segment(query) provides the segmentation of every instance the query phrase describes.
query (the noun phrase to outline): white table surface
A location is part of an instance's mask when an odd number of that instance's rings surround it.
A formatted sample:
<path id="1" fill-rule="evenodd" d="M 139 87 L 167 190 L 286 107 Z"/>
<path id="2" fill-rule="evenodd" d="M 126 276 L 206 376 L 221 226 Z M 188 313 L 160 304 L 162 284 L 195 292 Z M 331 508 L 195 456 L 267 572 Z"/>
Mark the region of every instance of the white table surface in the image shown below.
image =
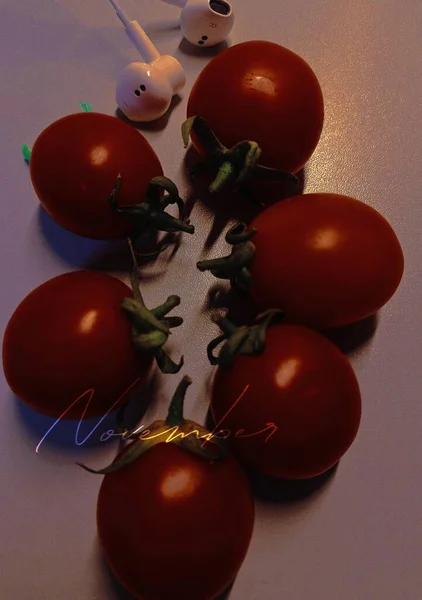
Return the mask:
<path id="1" fill-rule="evenodd" d="M 237 15 L 231 43 L 252 39 L 267 39 L 287 46 L 310 62 L 322 85 L 327 116 L 320 144 L 306 168 L 305 192 L 330 191 L 357 197 L 381 211 L 397 232 L 405 254 L 405 274 L 398 292 L 380 314 L 375 334 L 351 353 L 363 396 L 363 419 L 357 439 L 332 478 L 310 497 L 294 503 L 258 499 L 255 531 L 250 550 L 231 593 L 230 600 L 419 600 L 422 596 L 422 434 L 422 320 L 421 316 L 422 140 L 422 55 L 421 51 L 422 3 L 418 0 L 355 0 L 351 2 L 328 0 L 232 0 Z M 79 239 L 59 228 L 40 211 L 19 147 L 23 142 L 31 146 L 42 129 L 61 116 L 78 111 L 81 100 L 90 102 L 96 112 L 115 113 L 114 87 L 118 71 L 137 56 L 106 0 L 0 0 L 1 146 L 1 260 L 2 281 L 0 315 L 2 332 L 15 306 L 38 284 L 63 272 L 96 265 L 125 279 L 127 273 L 107 255 L 108 244 Z M 113 600 L 128 598 L 111 585 L 96 543 L 95 506 L 101 478 L 86 474 L 74 464 L 77 459 L 100 467 L 110 462 L 116 449 L 114 444 L 76 448 L 72 431 L 67 430 L 67 442 L 59 441 L 59 435 L 50 437 L 34 452 L 47 424 L 13 399 L 2 376 L 0 383 L 0 599 L 5 600 Z M 150 278 L 144 294 L 148 303 L 174 292 L 184 298 L 179 313 L 186 323 L 172 335 L 174 355 L 184 351 L 187 371 L 193 378 L 185 410 L 193 419 L 203 419 L 207 407 L 206 380 L 211 371 L 202 348 L 217 333 L 203 305 L 214 278 L 194 269 L 213 221 L 210 210 L 197 202 L 191 216 L 198 235 L 183 242 L 171 264 L 164 257 L 145 268 Z M 167 172 L 187 196 L 189 186 L 183 174 L 184 149 L 179 135 L 190 87 L 213 52 L 190 52 L 177 29 L 177 9 L 154 0 L 121 0 L 129 15 L 145 26 L 162 53 L 174 53 L 186 67 L 188 82 L 180 104 L 173 110 L 164 129 L 148 127 L 142 131 L 156 150 Z M 174 389 L 174 379 L 160 377 L 156 400 L 144 420 L 163 414 L 168 398 Z M 222 235 L 211 250 L 214 257 L 226 249 Z"/>

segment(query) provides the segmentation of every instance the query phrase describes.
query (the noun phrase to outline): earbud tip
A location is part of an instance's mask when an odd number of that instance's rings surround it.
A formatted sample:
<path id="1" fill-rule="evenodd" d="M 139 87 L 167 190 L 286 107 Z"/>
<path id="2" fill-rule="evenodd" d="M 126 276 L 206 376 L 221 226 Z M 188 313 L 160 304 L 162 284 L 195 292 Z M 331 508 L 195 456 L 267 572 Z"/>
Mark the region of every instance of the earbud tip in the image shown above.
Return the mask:
<path id="1" fill-rule="evenodd" d="M 234 14 L 230 5 L 224 0 L 190 0 L 186 6 L 182 11 L 180 21 L 181 31 L 186 40 L 198 47 L 210 47 L 215 46 L 225 41 L 229 35 L 234 25 Z"/>

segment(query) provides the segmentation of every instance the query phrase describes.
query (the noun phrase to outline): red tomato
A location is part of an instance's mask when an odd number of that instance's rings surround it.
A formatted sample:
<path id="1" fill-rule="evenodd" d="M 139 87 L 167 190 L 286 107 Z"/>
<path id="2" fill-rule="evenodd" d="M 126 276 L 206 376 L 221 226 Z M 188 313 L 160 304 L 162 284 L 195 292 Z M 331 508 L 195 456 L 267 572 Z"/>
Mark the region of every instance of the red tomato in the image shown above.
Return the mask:
<path id="1" fill-rule="evenodd" d="M 119 306 L 123 298 L 132 296 L 131 290 L 122 282 L 106 274 L 81 271 L 60 275 L 44 283 L 31 292 L 17 307 L 8 324 L 3 339 L 3 367 L 7 383 L 16 396 L 36 411 L 56 418 L 79 419 L 90 399 L 85 418 L 105 415 L 119 399 L 124 400 L 129 398 L 121 396 L 130 389 L 134 391 L 146 380 L 152 361 L 151 357 L 138 354 L 132 342 L 130 321 Z M 84 395 L 69 411 L 63 414 L 76 400 L 88 390 L 94 390 Z"/>
<path id="2" fill-rule="evenodd" d="M 250 228 L 257 228 L 257 233 L 252 239 L 256 252 L 250 267 L 253 283 L 250 292 L 260 309 L 280 308 L 286 313 L 287 320 L 318 328 L 325 328 L 344 325 L 360 320 L 375 313 L 392 297 L 402 278 L 404 267 L 404 259 L 400 244 L 392 228 L 382 215 L 366 204 L 350 197 L 333 194 L 316 193 L 297 196 L 276 204 L 265 210 L 251 222 Z"/>
<path id="3" fill-rule="evenodd" d="M 148 142 L 138 131 L 115 117 L 99 113 L 81 112 L 60 119 L 49 126 L 38 137 L 33 147 L 30 160 L 30 174 L 35 191 L 41 203 L 49 214 L 64 228 L 74 233 L 88 238 L 105 239 L 125 237 L 131 230 L 130 224 L 122 217 L 111 210 L 108 201 L 120 172 L 123 179 L 118 204 L 128 206 L 142 203 L 151 178 L 164 175 L 159 159 Z"/>
<path id="4" fill-rule="evenodd" d="M 107 562 L 122 585 L 136 597 L 142 600 L 214 600 L 235 578 L 245 557 L 252 534 L 254 518 L 254 504 L 247 478 L 235 460 L 230 457 L 211 463 L 184 450 L 171 443 L 159 443 L 129 465 L 104 477 L 99 493 L 97 509 L 97 522 L 100 541 Z"/>
<path id="5" fill-rule="evenodd" d="M 193 86 L 187 106 L 187 117 L 199 116 L 204 119 L 224 146 L 231 148 L 237 143 L 247 140 L 257 142 L 262 151 L 259 163 L 264 166 L 295 173 L 305 165 L 317 146 L 323 126 L 324 110 L 322 93 L 318 80 L 309 65 L 298 55 L 279 45 L 265 41 L 248 41 L 230 47 L 213 59 L 202 71 Z M 205 155 L 204 147 L 193 133 L 192 142 L 200 154 Z"/>
<path id="6" fill-rule="evenodd" d="M 300 479 L 316 476 L 326 471 L 336 464 L 352 444 L 358 431 L 361 415 L 361 401 L 359 387 L 350 363 L 337 347 L 320 334 L 301 326 L 278 324 L 269 327 L 266 336 L 266 346 L 263 354 L 251 355 L 237 355 L 228 368 L 217 367 L 212 391 L 211 410 L 216 426 L 215 433 L 227 438 L 235 455 L 247 465 L 267 475 L 288 479 Z"/>

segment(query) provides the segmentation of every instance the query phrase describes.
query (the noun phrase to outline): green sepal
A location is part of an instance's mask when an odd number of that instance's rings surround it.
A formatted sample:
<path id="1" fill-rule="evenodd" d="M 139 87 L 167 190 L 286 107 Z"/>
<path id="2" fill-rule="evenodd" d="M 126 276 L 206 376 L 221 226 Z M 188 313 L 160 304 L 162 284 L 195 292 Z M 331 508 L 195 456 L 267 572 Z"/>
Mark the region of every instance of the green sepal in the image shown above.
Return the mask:
<path id="1" fill-rule="evenodd" d="M 121 469 L 127 466 L 158 444 L 163 443 L 171 443 L 190 453 L 203 459 L 212 462 L 226 458 L 228 454 L 227 444 L 221 439 L 213 440 L 213 434 L 202 426 L 192 421 L 184 419 L 183 414 L 184 401 L 187 389 L 192 382 L 189 376 L 184 376 L 177 387 L 170 404 L 166 421 L 158 420 L 153 423 L 134 438 L 123 435 L 123 439 L 133 439 L 118 459 L 106 467 L 96 470 L 79 463 L 75 463 L 91 473 L 105 475 Z M 120 422 L 120 427 L 124 428 L 124 423 Z"/>
<path id="2" fill-rule="evenodd" d="M 185 120 L 181 128 L 184 147 L 188 146 L 191 133 L 195 134 L 205 150 L 206 159 L 190 169 L 190 175 L 194 177 L 201 173 L 209 173 L 216 174 L 215 178 L 208 188 L 211 193 L 217 193 L 231 182 L 235 183 L 240 192 L 250 197 L 250 192 L 247 185 L 253 176 L 272 181 L 289 181 L 298 184 L 298 178 L 293 174 L 283 171 L 262 166 L 258 164 L 262 151 L 257 142 L 248 140 L 239 142 L 229 149 L 222 144 L 203 118 L 199 116 L 192 116 Z"/>
<path id="3" fill-rule="evenodd" d="M 85 113 L 86 112 L 92 112 L 93 110 L 91 103 L 79 102 L 79 104 Z"/>
<path id="4" fill-rule="evenodd" d="M 140 290 L 140 282 L 139 269 L 132 241 L 128 238 L 128 243 L 132 258 L 133 266 L 131 274 L 131 282 L 133 297 L 127 297 L 122 300 L 121 307 L 132 323 L 132 342 L 141 353 L 152 353 L 160 371 L 166 374 L 173 374 L 178 373 L 184 364 L 183 356 L 178 364 L 173 361 L 162 348 L 169 338 L 172 329 L 183 325 L 183 317 L 167 317 L 168 313 L 180 304 L 180 297 L 176 295 L 169 296 L 165 302 L 152 309 L 147 309 Z"/>
<path id="5" fill-rule="evenodd" d="M 143 442 L 140 440 L 134 440 L 127 448 L 120 458 L 120 459 L 114 462 L 105 468 L 96 470 L 91 468 L 87 466 L 82 463 L 77 462 L 76 464 L 84 469 L 89 472 L 95 474 L 101 474 L 105 475 L 113 472 L 119 470 L 125 466 L 128 465 L 138 458 L 143 453 L 147 450 L 145 442 Z"/>
<path id="6" fill-rule="evenodd" d="M 207 350 L 208 358 L 211 364 L 224 368 L 228 368 L 232 363 L 236 356 L 240 354 L 247 355 L 255 355 L 264 353 L 267 328 L 273 321 L 282 319 L 284 315 L 283 311 L 276 309 L 271 309 L 257 316 L 254 325 L 247 327 L 245 326 L 237 327 L 225 317 L 213 317 L 214 322 L 219 325 L 222 333 L 208 344 Z M 214 354 L 214 350 L 222 343 L 224 343 L 217 355 Z"/>
<path id="7" fill-rule="evenodd" d="M 141 203 L 136 205 L 120 206 L 118 202 L 121 190 L 123 184 L 121 175 L 119 174 L 109 198 L 110 209 L 130 222 L 136 235 L 140 235 L 150 229 L 158 231 L 168 232 L 172 233 L 182 231 L 186 233 L 193 234 L 195 230 L 194 226 L 187 221 L 183 219 L 184 207 L 184 202 L 180 196 L 176 185 L 169 178 L 162 176 L 155 177 L 151 180 L 147 189 L 145 197 Z M 174 217 L 166 212 L 167 207 L 174 204 L 177 205 L 179 214 L 178 218 Z M 162 190 L 166 192 L 163 196 Z"/>
<path id="8" fill-rule="evenodd" d="M 196 266 L 202 272 L 208 270 L 217 278 L 227 280 L 229 280 L 232 286 L 242 291 L 247 292 L 250 288 L 253 282 L 250 270 L 250 266 L 255 255 L 255 246 L 251 240 L 257 232 L 254 228 L 246 232 L 246 225 L 241 223 L 232 227 L 228 232 L 225 237 L 226 242 L 233 246 L 230 255 L 221 258 L 199 261 Z"/>
<path id="9" fill-rule="evenodd" d="M 29 165 L 31 155 L 31 151 L 29 147 L 25 144 L 24 144 L 22 145 L 21 146 L 21 151 L 25 162 Z"/>

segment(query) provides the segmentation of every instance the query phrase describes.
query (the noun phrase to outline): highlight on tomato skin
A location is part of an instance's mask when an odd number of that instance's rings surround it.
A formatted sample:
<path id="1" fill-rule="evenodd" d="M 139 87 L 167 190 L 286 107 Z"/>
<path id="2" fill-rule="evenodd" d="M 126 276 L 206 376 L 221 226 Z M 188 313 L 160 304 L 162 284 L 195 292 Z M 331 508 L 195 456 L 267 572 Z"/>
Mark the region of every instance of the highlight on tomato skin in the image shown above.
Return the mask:
<path id="1" fill-rule="evenodd" d="M 171 443 L 159 443 L 129 465 L 117 471 L 105 475 L 100 488 L 97 506 L 97 523 L 99 539 L 107 564 L 121 584 L 138 600 L 215 600 L 235 579 L 246 555 L 252 535 L 254 520 L 254 503 L 249 482 L 240 466 L 231 455 L 214 463 L 195 456 Z"/>
<path id="2" fill-rule="evenodd" d="M 84 237 L 103 240 L 126 237 L 131 230 L 131 225 L 121 216 L 110 211 L 109 200 L 119 174 L 123 177 L 119 204 L 129 206 L 141 203 L 152 178 L 163 175 L 163 170 L 159 159 L 148 141 L 134 128 L 115 117 L 100 113 L 82 112 L 63 117 L 52 123 L 40 133 L 34 144 L 29 162 L 31 181 L 40 202 L 52 218 L 60 225 L 71 232 Z"/>
<path id="3" fill-rule="evenodd" d="M 73 419 L 103 417 L 110 410 L 127 400 L 147 379 L 151 371 L 153 356 L 139 354 L 132 343 L 130 322 L 121 309 L 122 300 L 132 295 L 130 288 L 118 279 L 99 272 L 77 271 L 59 275 L 40 285 L 26 296 L 14 311 L 6 327 L 3 339 L 3 369 L 7 383 L 16 396 L 35 411 L 54 418 Z"/>
<path id="4" fill-rule="evenodd" d="M 229 366 L 217 365 L 212 387 L 210 411 L 217 428 L 233 432 L 228 438 L 231 450 L 242 464 L 263 474 L 282 479 L 305 479 L 317 476 L 327 471 L 337 463 L 352 445 L 358 432 L 361 419 L 361 397 L 358 382 L 349 361 L 336 346 L 319 333 L 301 326 L 279 323 L 268 326 L 265 339 L 265 349 L 259 354 L 236 354 Z"/>

